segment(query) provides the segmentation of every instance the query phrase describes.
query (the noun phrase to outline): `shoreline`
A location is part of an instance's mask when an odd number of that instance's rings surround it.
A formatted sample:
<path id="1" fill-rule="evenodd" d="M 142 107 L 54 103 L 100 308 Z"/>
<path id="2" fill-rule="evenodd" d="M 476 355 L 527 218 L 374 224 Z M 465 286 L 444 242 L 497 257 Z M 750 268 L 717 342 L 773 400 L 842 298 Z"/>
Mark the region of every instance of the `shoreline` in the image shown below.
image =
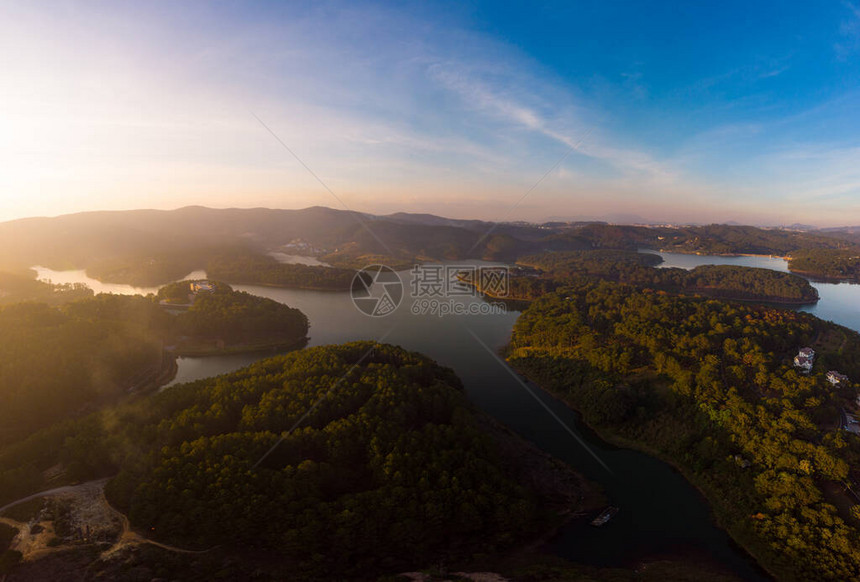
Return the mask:
<path id="1" fill-rule="evenodd" d="M 735 296 L 722 296 L 718 294 L 713 294 L 705 292 L 700 289 L 696 289 L 697 293 L 691 295 L 683 293 L 677 293 L 678 296 L 699 297 L 728 301 L 737 301 L 747 303 L 782 305 L 796 306 L 813 305 L 820 301 L 820 296 L 813 299 L 802 299 L 798 300 L 781 298 L 767 297 L 754 298 Z"/>
<path id="2" fill-rule="evenodd" d="M 765 254 L 757 253 L 711 253 L 696 251 L 690 251 L 682 249 L 653 249 L 641 246 L 641 250 L 637 249 L 637 252 L 665 253 L 686 255 L 703 256 L 709 256 L 729 258 L 748 257 L 755 257 L 781 259 L 789 263 L 791 259 L 790 255 Z"/>
<path id="3" fill-rule="evenodd" d="M 220 348 L 216 347 L 209 348 L 205 347 L 197 347 L 185 348 L 177 346 L 167 351 L 173 356 L 174 360 L 180 357 L 205 357 L 231 355 L 247 353 L 274 351 L 287 351 L 298 347 L 306 343 L 309 338 L 305 336 L 299 339 L 273 342 L 267 342 L 255 344 L 246 343 L 233 345 L 226 345 Z"/>
<path id="4" fill-rule="evenodd" d="M 817 297 L 813 300 L 795 300 L 791 299 L 767 297 L 755 298 L 735 296 L 721 296 L 717 294 L 712 294 L 704 292 L 700 289 L 695 289 L 690 293 L 686 293 L 675 291 L 670 291 L 657 288 L 648 288 L 657 291 L 662 291 L 673 294 L 680 297 L 697 297 L 728 301 L 737 301 L 747 303 L 797 306 L 814 305 L 820 301 L 820 297 Z M 532 299 L 513 297 L 503 297 L 484 291 L 477 287 L 472 281 L 461 280 L 462 283 L 473 286 L 478 293 L 485 297 L 500 301 L 507 301 L 531 303 L 540 298 L 538 297 Z M 624 284 L 633 285 L 628 283 L 619 283 Z"/>
<path id="5" fill-rule="evenodd" d="M 804 277 L 813 282 L 826 283 L 839 283 L 860 284 L 860 275 L 854 276 L 850 275 L 835 277 L 823 275 L 812 271 L 797 270 L 791 268 L 792 256 L 788 255 L 783 256 L 774 254 L 737 253 L 733 254 L 721 253 L 713 253 L 693 252 L 680 250 L 648 249 L 643 248 L 644 253 L 651 251 L 656 252 L 678 254 L 682 255 L 705 256 L 722 257 L 726 258 L 749 257 L 771 258 L 784 260 L 789 273 Z"/>
<path id="6" fill-rule="evenodd" d="M 568 399 L 545 387 L 532 378 L 524 371 L 511 364 L 506 357 L 505 362 L 527 382 L 561 402 L 568 408 L 576 413 L 578 420 L 587 428 L 602 440 L 614 447 L 636 451 L 652 457 L 668 465 L 675 471 L 700 494 L 710 510 L 713 525 L 727 534 L 732 543 L 751 561 L 753 566 L 758 569 L 769 578 L 776 580 L 777 576 L 767 568 L 758 555 L 740 542 L 735 533 L 726 525 L 717 508 L 721 508 L 718 495 L 710 494 L 705 486 L 700 482 L 692 477 L 684 467 L 674 460 L 656 449 L 637 441 L 633 441 L 616 433 L 610 429 L 594 426 L 586 421 L 581 411 Z"/>
<path id="7" fill-rule="evenodd" d="M 791 273 L 805 278 L 812 282 L 831 284 L 840 284 L 844 283 L 851 284 L 860 284 L 860 276 L 829 277 L 809 271 L 791 270 L 789 260 L 789 269 Z"/>
<path id="8" fill-rule="evenodd" d="M 232 285 L 254 286 L 287 289 L 329 292 L 348 292 L 350 287 L 340 287 L 336 288 L 326 287 L 317 287 L 305 285 L 285 285 L 257 282 L 249 282 L 229 281 L 225 280 L 222 282 Z M 157 289 L 169 284 L 183 281 L 183 280 L 163 282 L 143 287 L 127 283 L 115 281 L 105 281 L 91 277 L 100 283 L 107 285 L 125 285 L 137 289 L 143 290 L 153 288 Z M 179 308 L 184 305 L 178 305 Z"/>
<path id="9" fill-rule="evenodd" d="M 344 293 L 350 291 L 349 287 L 340 287 L 336 288 L 328 287 L 318 287 L 303 285 L 283 285 L 271 283 L 253 282 L 225 281 L 224 282 L 230 285 L 254 286 L 279 289 L 284 289 L 301 290 L 323 292 Z"/>

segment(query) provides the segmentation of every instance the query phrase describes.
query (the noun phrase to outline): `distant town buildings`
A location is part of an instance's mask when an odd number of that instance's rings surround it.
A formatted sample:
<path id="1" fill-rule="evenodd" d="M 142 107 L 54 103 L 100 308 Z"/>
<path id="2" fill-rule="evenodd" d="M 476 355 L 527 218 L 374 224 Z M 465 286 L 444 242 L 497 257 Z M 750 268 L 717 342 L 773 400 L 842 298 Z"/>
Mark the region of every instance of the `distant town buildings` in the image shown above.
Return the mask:
<path id="1" fill-rule="evenodd" d="M 798 354 L 794 357 L 794 365 L 800 368 L 808 374 L 811 370 L 813 365 L 815 353 L 813 349 L 808 347 L 805 347 L 800 349 Z"/>
<path id="2" fill-rule="evenodd" d="M 281 249 L 288 253 L 298 254 L 304 256 L 316 256 L 330 252 L 324 248 L 315 246 L 311 243 L 299 238 L 290 241 L 289 243 L 282 245 Z"/>

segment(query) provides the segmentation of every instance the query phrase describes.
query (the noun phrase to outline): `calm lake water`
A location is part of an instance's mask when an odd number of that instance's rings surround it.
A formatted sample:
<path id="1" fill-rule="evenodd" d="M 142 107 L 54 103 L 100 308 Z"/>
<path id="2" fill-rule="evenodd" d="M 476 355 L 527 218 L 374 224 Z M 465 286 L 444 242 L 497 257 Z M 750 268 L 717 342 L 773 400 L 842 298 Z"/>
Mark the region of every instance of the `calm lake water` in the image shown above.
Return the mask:
<path id="1" fill-rule="evenodd" d="M 322 266 L 331 267 L 328 263 L 323 262 L 314 257 L 310 256 L 290 254 L 281 252 L 270 252 L 269 255 L 281 263 L 290 264 L 299 264 L 313 266 Z"/>
<path id="2" fill-rule="evenodd" d="M 124 295 L 131 295 L 138 294 L 145 295 L 158 292 L 158 287 L 138 287 L 122 284 L 104 283 L 88 277 L 84 270 L 77 270 L 57 271 L 41 266 L 30 267 L 37 273 L 37 279 L 56 284 L 85 283 L 96 293 L 110 293 Z M 190 273 L 181 280 L 189 280 L 206 279 L 206 272 L 201 270 Z"/>
<path id="3" fill-rule="evenodd" d="M 569 433 L 538 404 L 507 367 L 473 337 L 472 332 L 493 351 L 506 345 L 518 313 L 513 311 L 478 315 L 414 315 L 410 295 L 410 272 L 401 272 L 406 292 L 400 308 L 387 317 L 371 318 L 356 310 L 347 293 L 294 290 L 238 285 L 234 288 L 278 301 L 304 311 L 311 323 L 309 346 L 360 340 L 376 340 L 399 345 L 423 353 L 456 371 L 473 403 L 544 450 L 571 465 L 589 479 L 600 484 L 613 504 L 622 508 L 616 517 L 603 528 L 590 527 L 585 519 L 568 525 L 547 545 L 553 552 L 576 561 L 599 566 L 628 566 L 652 557 L 695 557 L 698 561 L 719 564 L 747 580 L 764 579 L 752 560 L 734 545 L 726 533 L 714 526 L 712 516 L 704 499 L 682 476 L 666 464 L 645 454 L 610 446 L 584 427 L 574 412 L 548 394 L 535 389 L 539 398 L 596 453 L 609 470 L 596 461 Z M 819 304 L 802 309 L 860 331 L 860 286 L 815 283 L 822 298 Z M 263 357 L 260 353 L 202 358 L 180 358 L 176 383 L 230 372 Z M 715 257 L 661 253 L 667 266 L 691 268 L 701 264 L 735 264 L 786 270 L 783 259 L 763 257 Z M 45 276 L 58 281 L 94 283 L 81 272 L 56 273 L 44 270 Z M 455 300 L 466 307 L 487 304 L 479 297 L 460 297 Z"/>
<path id="4" fill-rule="evenodd" d="M 810 279 L 810 283 L 818 290 L 820 299 L 818 303 L 797 308 L 801 311 L 808 312 L 820 318 L 860 331 L 860 285 L 848 283 L 838 283 L 820 282 Z M 718 256 L 695 255 L 649 251 L 641 251 L 660 255 L 665 260 L 658 268 L 675 267 L 690 269 L 702 265 L 722 264 L 764 268 L 789 273 L 787 260 L 778 257 L 758 256 L 724 257 Z"/>

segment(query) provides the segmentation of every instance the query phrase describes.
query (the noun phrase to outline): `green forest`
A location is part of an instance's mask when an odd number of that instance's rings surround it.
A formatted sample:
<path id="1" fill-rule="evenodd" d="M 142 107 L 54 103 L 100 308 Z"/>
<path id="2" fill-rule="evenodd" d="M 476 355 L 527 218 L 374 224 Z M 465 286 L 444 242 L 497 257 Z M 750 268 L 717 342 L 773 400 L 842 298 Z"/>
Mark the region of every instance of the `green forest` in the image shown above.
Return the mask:
<path id="1" fill-rule="evenodd" d="M 657 246 L 664 250 L 680 252 L 691 252 L 705 254 L 726 254 L 730 255 L 745 254 L 773 255 L 784 256 L 797 250 L 807 248 L 841 248 L 847 245 L 846 241 L 830 234 L 748 226 L 712 224 L 712 225 L 689 227 L 679 227 L 676 233 L 671 233 Z"/>
<path id="2" fill-rule="evenodd" d="M 750 226 L 715 224 L 700 226 L 641 226 L 598 223 L 586 223 L 570 227 L 560 226 L 544 240 L 544 247 L 554 250 L 579 250 L 602 249 L 634 250 L 645 248 L 674 252 L 721 255 L 755 254 L 784 256 L 799 249 L 830 248 L 837 249 L 853 245 L 838 233 L 808 232 L 774 228 L 761 228 Z"/>
<path id="3" fill-rule="evenodd" d="M 156 253 L 145 255 L 116 256 L 89 262 L 86 268 L 87 275 L 103 282 L 122 283 L 140 287 L 162 285 L 182 278 L 195 270 L 205 270 L 208 277 L 236 284 L 251 284 L 293 288 L 332 290 L 348 290 L 355 272 L 349 269 L 282 263 L 258 250 L 240 246 L 232 247 L 213 246 L 204 248 L 190 248 L 169 253 Z"/>
<path id="4" fill-rule="evenodd" d="M 211 291 L 200 291 L 191 297 L 189 280 L 163 286 L 155 298 L 170 303 L 183 300 L 192 302 L 187 308 L 178 312 L 170 321 L 168 332 L 168 341 L 181 344 L 185 341 L 217 339 L 227 345 L 240 345 L 244 343 L 274 341 L 284 343 L 295 342 L 305 337 L 309 328 L 307 317 L 300 311 L 273 300 L 252 295 L 246 292 L 236 291 L 225 283 L 215 282 L 209 283 L 215 288 Z"/>
<path id="5" fill-rule="evenodd" d="M 267 343 L 294 343 L 304 338 L 308 330 L 307 318 L 300 311 L 271 300 L 233 291 L 228 285 L 219 284 L 215 293 L 201 293 L 188 309 L 172 315 L 159 305 L 156 297 L 128 296 L 105 294 L 53 306 L 44 303 L 26 302 L 0 307 L 0 397 L 4 404 L 0 409 L 0 444 L 11 442 L 41 428 L 71 416 L 81 415 L 130 391 L 146 385 L 161 373 L 171 355 L 164 353 L 164 348 L 172 344 L 182 347 L 216 339 L 226 346 Z M 179 288 L 188 289 L 188 282 L 163 289 L 162 299 Z"/>
<path id="6" fill-rule="evenodd" d="M 218 253 L 207 259 L 205 265 L 207 275 L 213 278 L 237 284 L 253 284 L 292 288 L 331 290 L 348 290 L 355 274 L 353 270 L 330 267 L 280 263 L 270 256 L 251 252 Z"/>
<path id="7" fill-rule="evenodd" d="M 425 357 L 391 345 L 357 342 L 349 344 L 312 348 L 262 360 L 240 371 L 183 385 L 45 432 L 0 456 L 0 482 L 23 470 L 14 464 L 51 463 L 57 454 L 83 478 L 119 472 L 105 490 L 112 504 L 127 512 L 133 525 L 158 540 L 202 549 L 217 545 L 225 552 L 249 551 L 290 580 L 328 580 L 395 572 L 399 569 L 502 550 L 557 523 L 557 516 L 538 493 L 520 484 L 515 467 L 468 402 L 456 375 Z"/>
<path id="8" fill-rule="evenodd" d="M 850 249 L 806 249 L 793 252 L 789 259 L 789 268 L 793 271 L 817 278 L 843 280 L 860 280 L 860 246 Z"/>
<path id="9" fill-rule="evenodd" d="M 93 259 L 86 262 L 86 272 L 88 276 L 103 282 L 125 284 L 137 287 L 152 287 L 183 278 L 194 270 L 200 269 L 206 259 L 215 249 L 199 249 L 194 247 L 180 251 L 159 251 L 143 254 L 134 253 Z"/>
<path id="10" fill-rule="evenodd" d="M 518 471 L 468 403 L 456 376 L 422 356 L 391 346 L 359 343 L 310 349 L 259 362 L 238 372 L 138 397 L 176 356 L 302 344 L 310 325 L 301 311 L 215 283 L 212 290 L 193 292 L 188 281 L 167 285 L 150 297 L 97 295 L 84 286 L 41 283 L 21 267 L 0 279 L 0 503 L 44 488 L 46 468 L 62 466 L 64 483 L 114 475 L 106 494 L 147 537 L 192 548 L 237 548 L 276 563 L 290 579 L 326 580 L 392 572 L 419 564 L 504 553 L 556 525 L 557 516 Z M 841 408 L 854 404 L 856 385 L 831 386 L 823 376 L 830 368 L 860 379 L 860 335 L 805 314 L 737 302 L 801 304 L 817 301 L 815 289 L 799 275 L 727 265 L 661 270 L 659 256 L 635 251 L 644 248 L 693 253 L 789 255 L 793 272 L 835 279 L 859 277 L 856 244 L 832 234 L 718 225 L 698 227 L 642 227 L 593 223 L 537 228 L 505 224 L 484 241 L 478 224 L 419 224 L 380 218 L 377 228 L 398 242 L 391 257 L 349 216 L 338 216 L 338 230 L 321 228 L 336 215 L 316 210 L 283 216 L 340 266 L 360 266 L 375 256 L 405 264 L 416 259 L 477 257 L 517 260 L 510 297 L 533 301 L 516 324 L 507 356 L 514 367 L 563 398 L 609 441 L 669 460 L 705 493 L 721 525 L 779 579 L 847 580 L 860 578 L 860 503 L 844 489 L 860 477 L 860 438 L 839 429 Z M 348 289 L 354 270 L 282 264 L 259 250 L 293 240 L 273 222 L 246 247 L 241 242 L 252 227 L 244 224 L 227 233 L 216 212 L 204 231 L 152 241 L 138 231 L 114 251 L 91 257 L 88 238 L 64 246 L 45 234 L 41 249 L 59 266 L 84 266 L 99 279 L 150 286 L 204 267 L 211 277 L 234 283 L 335 290 Z M 806 344 L 818 351 L 812 374 L 803 376 L 792 365 L 792 357 Z M 40 263 L 33 254 L 15 267 Z M 0 550 L 8 532 L 0 529 Z"/>
<path id="11" fill-rule="evenodd" d="M 147 210 L 104 213 L 88 213 L 0 224 L 0 269 L 17 271 L 38 264 L 55 269 L 86 269 L 90 276 L 103 281 L 153 287 L 185 276 L 192 271 L 205 268 L 210 276 L 227 282 L 341 290 L 348 286 L 347 273 L 377 261 L 399 269 L 421 261 L 475 258 L 506 261 L 549 251 L 650 249 L 699 254 L 756 254 L 798 257 L 798 272 L 824 277 L 838 274 L 831 263 L 840 255 L 807 254 L 816 250 L 847 250 L 855 254 L 858 247 L 856 233 L 836 230 L 806 231 L 733 225 L 675 226 L 618 225 L 595 222 L 530 224 L 520 223 L 489 223 L 410 214 L 371 217 L 320 207 L 297 210 L 245 209 L 214 209 L 191 207 L 170 211 Z M 297 241 L 312 246 L 320 257 L 341 270 L 294 265 L 282 265 L 265 253 Z M 364 225 L 365 220 L 373 220 L 374 237 Z M 820 259 L 829 266 L 815 264 Z"/>
<path id="12" fill-rule="evenodd" d="M 7 443 L 71 415 L 82 413 L 97 402 L 114 397 L 132 386 L 135 377 L 149 369 L 160 367 L 162 350 L 158 335 L 150 330 L 146 321 L 159 319 L 159 308 L 146 299 L 123 298 L 121 308 L 113 309 L 112 300 L 93 298 L 56 307 L 35 303 L 21 303 L 0 308 L 0 397 L 4 405 L 0 408 L 0 443 Z"/>
<path id="13" fill-rule="evenodd" d="M 766 269 L 723 265 L 704 265 L 688 271 L 680 268 L 654 268 L 663 261 L 659 255 L 620 250 L 592 250 L 543 253 L 521 257 L 517 264 L 536 271 L 525 273 L 514 271 L 510 281 L 510 299 L 533 300 L 562 286 L 565 282 L 585 276 L 610 281 L 630 284 L 644 288 L 660 290 L 675 294 L 698 295 L 728 299 L 794 304 L 812 303 L 818 300 L 818 293 L 807 280 L 798 276 Z"/>
<path id="14" fill-rule="evenodd" d="M 34 301 L 52 304 L 57 304 L 92 297 L 94 292 L 85 285 L 77 283 L 69 284 L 54 284 L 36 280 L 34 271 L 23 270 L 19 272 L 0 272 L 0 305 L 5 305 L 27 301 Z"/>
<path id="15" fill-rule="evenodd" d="M 857 392 L 853 386 L 834 387 L 823 379 L 826 369 L 838 369 L 853 378 L 860 376 L 860 364 L 854 355 L 860 351 L 860 336 L 852 331 L 798 312 L 662 294 L 612 282 L 581 279 L 535 301 L 516 323 L 509 353 L 509 363 L 580 410 L 586 421 L 620 443 L 653 452 L 675 463 L 706 493 L 721 523 L 769 570 L 780 579 L 848 580 L 860 577 L 860 541 L 857 500 L 843 494 L 841 485 L 853 478 L 849 467 L 860 467 L 860 439 L 839 429 L 839 407 L 852 402 Z M 798 374 L 790 363 L 798 348 L 809 344 L 820 350 L 812 375 Z M 842 338 L 838 348 L 826 350 L 818 343 L 830 334 Z"/>
<path id="16" fill-rule="evenodd" d="M 279 553 L 307 577 L 324 579 L 390 569 L 444 555 L 499 549 L 533 530 L 540 511 L 535 500 L 502 470 L 492 442 L 479 428 L 455 375 L 421 356 L 390 346 L 362 342 L 304 350 L 264 361 L 233 374 L 184 386 L 155 397 L 143 418 L 128 418 L 124 438 L 142 448 L 142 455 L 123 462 L 121 472 L 108 489 L 112 501 L 128 510 L 132 524 L 154 532 L 157 539 L 191 541 L 201 546 L 240 543 Z M 280 438 L 281 442 L 261 464 L 255 465 Z"/>

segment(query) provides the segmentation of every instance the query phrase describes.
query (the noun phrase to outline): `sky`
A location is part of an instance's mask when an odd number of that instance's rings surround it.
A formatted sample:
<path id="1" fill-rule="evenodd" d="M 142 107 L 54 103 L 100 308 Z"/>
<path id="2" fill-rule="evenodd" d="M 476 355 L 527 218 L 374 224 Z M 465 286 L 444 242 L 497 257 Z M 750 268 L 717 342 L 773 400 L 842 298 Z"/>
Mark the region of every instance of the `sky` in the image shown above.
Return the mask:
<path id="1" fill-rule="evenodd" d="M 299 208 L 318 205 L 375 213 L 416 212 L 490 220 L 606 219 L 621 222 L 734 222 L 771 225 L 799 223 L 827 226 L 860 224 L 860 2 L 497 2 L 34 2 L 0 0 L 0 220 L 88 211 L 189 206 Z"/>

